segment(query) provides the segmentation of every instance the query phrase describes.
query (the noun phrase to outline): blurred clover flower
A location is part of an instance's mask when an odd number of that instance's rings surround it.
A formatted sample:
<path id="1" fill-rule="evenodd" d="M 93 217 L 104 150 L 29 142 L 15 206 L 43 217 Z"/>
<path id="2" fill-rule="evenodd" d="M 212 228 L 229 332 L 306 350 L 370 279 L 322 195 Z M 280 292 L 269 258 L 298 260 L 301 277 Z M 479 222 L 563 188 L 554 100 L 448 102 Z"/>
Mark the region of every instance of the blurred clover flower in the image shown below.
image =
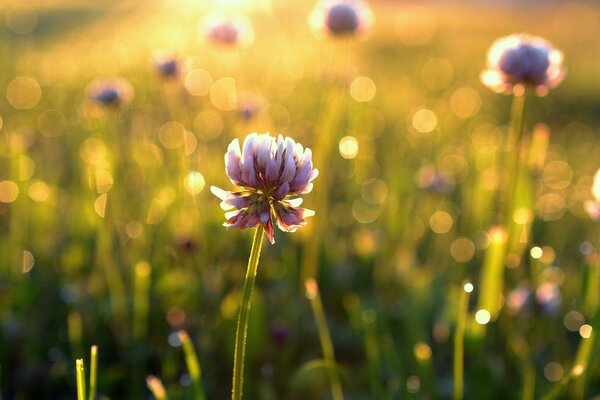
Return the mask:
<path id="1" fill-rule="evenodd" d="M 238 96 L 237 107 L 237 112 L 239 116 L 243 121 L 247 122 L 254 118 L 261 110 L 264 100 L 260 97 L 256 95 L 248 94 L 243 94 Z"/>
<path id="2" fill-rule="evenodd" d="M 364 33 L 371 27 L 373 20 L 373 14 L 368 4 L 361 0 L 320 0 L 315 5 L 309 17 L 309 24 L 317 34 L 325 33 L 335 37 L 351 36 Z"/>
<path id="3" fill-rule="evenodd" d="M 227 192 L 212 185 L 211 191 L 222 200 L 221 207 L 226 210 L 236 209 L 227 213 L 225 225 L 229 230 L 236 227 L 243 229 L 262 225 L 271 243 L 274 243 L 274 223 L 283 231 L 291 232 L 306 224 L 305 218 L 312 216 L 315 212 L 299 207 L 303 200 L 295 196 L 311 192 L 313 184 L 310 182 L 318 176 L 318 169 L 313 169 L 312 152 L 290 138 L 279 135 L 276 139 L 267 133 L 261 134 L 253 133 L 245 138 L 242 152 L 237 138 L 232 141 L 225 156 L 226 172 L 232 183 L 242 188 L 241 192 Z"/>
<path id="4" fill-rule="evenodd" d="M 127 80 L 119 77 L 111 77 L 92 81 L 86 88 L 86 92 L 89 98 L 107 107 L 119 107 L 130 102 L 134 93 L 133 88 Z"/>
<path id="5" fill-rule="evenodd" d="M 252 26 L 249 20 L 245 17 L 237 15 L 233 16 L 227 16 L 218 14 L 208 15 L 202 22 L 201 29 L 205 37 L 214 44 L 224 47 L 233 47 L 237 46 L 248 47 L 252 42 L 254 38 L 254 34 Z"/>
<path id="6" fill-rule="evenodd" d="M 562 52 L 554 48 L 551 43 L 542 38 L 526 34 L 513 34 L 508 36 L 497 39 L 488 50 L 487 59 L 487 70 L 483 71 L 480 76 L 482 83 L 495 92 L 511 93 L 516 90 L 521 92 L 523 87 L 533 87 L 538 95 L 545 95 L 550 88 L 554 88 L 563 80 L 565 73 L 563 65 L 563 56 Z"/>
<path id="7" fill-rule="evenodd" d="M 186 62 L 179 57 L 175 55 L 163 54 L 156 54 L 153 58 L 153 64 L 156 71 L 160 77 L 166 80 L 171 80 L 178 79 L 185 73 L 186 67 Z"/>

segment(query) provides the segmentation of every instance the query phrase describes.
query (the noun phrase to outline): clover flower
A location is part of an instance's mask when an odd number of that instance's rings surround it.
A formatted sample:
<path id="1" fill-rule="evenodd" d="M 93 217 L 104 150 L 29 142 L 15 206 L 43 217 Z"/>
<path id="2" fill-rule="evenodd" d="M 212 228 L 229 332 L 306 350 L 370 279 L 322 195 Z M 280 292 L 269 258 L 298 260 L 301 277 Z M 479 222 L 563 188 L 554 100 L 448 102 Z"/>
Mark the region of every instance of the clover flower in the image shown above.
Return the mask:
<path id="1" fill-rule="evenodd" d="M 243 190 L 235 192 L 227 192 L 214 186 L 210 190 L 222 200 L 221 207 L 226 210 L 236 209 L 227 213 L 225 225 L 229 230 L 236 227 L 243 229 L 262 225 L 271 243 L 274 243 L 274 225 L 287 232 L 291 232 L 306 224 L 305 218 L 312 216 L 315 212 L 299 207 L 303 200 L 297 196 L 310 192 L 313 186 L 312 181 L 318 176 L 318 170 L 313 168 L 311 150 L 289 138 L 279 135 L 276 139 L 267 133 L 261 134 L 253 133 L 245 138 L 241 152 L 238 139 L 234 139 L 229 145 L 225 158 L 226 173 L 233 184 L 238 186 Z"/>
<path id="2" fill-rule="evenodd" d="M 166 80 L 177 79 L 185 72 L 185 61 L 178 57 L 179 56 L 164 54 L 158 54 L 153 57 L 153 64 L 156 71 L 160 77 Z"/>
<path id="3" fill-rule="evenodd" d="M 554 88 L 563 80 L 565 73 L 563 65 L 563 56 L 562 52 L 554 48 L 551 43 L 542 38 L 526 34 L 514 34 L 496 40 L 489 49 L 487 57 L 487 70 L 483 71 L 480 77 L 483 84 L 496 92 L 510 93 L 515 90 L 528 86 L 534 88 L 538 95 L 545 95 L 550 88 Z"/>
<path id="4" fill-rule="evenodd" d="M 238 15 L 234 16 L 228 16 L 215 14 L 207 17 L 202 23 L 201 28 L 210 42 L 219 46 L 226 47 L 234 47 L 238 45 L 245 47 L 249 46 L 254 39 L 254 35 L 251 23 L 247 18 Z"/>
<path id="5" fill-rule="evenodd" d="M 264 100 L 260 96 L 249 94 L 242 94 L 238 96 L 237 105 L 237 112 L 241 119 L 247 122 L 254 118 L 261 110 Z"/>
<path id="6" fill-rule="evenodd" d="M 86 90 L 88 97 L 97 102 L 107 107 L 118 107 L 128 103 L 133 97 L 133 89 L 130 83 L 125 79 L 117 77 L 111 77 L 92 81 L 88 86 Z"/>
<path id="7" fill-rule="evenodd" d="M 361 0 L 320 0 L 315 6 L 309 17 L 309 23 L 315 32 L 320 33 L 326 33 L 335 37 L 350 36 L 366 32 L 373 22 L 373 14 L 368 4 Z"/>

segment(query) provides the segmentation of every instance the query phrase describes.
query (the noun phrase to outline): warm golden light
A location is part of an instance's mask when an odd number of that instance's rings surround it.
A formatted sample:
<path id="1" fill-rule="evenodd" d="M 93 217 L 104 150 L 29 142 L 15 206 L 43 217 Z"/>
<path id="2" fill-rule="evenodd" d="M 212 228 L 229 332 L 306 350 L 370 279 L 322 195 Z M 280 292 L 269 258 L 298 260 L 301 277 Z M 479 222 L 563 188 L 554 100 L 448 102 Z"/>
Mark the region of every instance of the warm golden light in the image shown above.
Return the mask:
<path id="1" fill-rule="evenodd" d="M 356 157 L 358 153 L 359 149 L 359 145 L 357 139 L 352 136 L 346 136 L 340 140 L 339 145 L 339 151 L 342 157 L 346 159 L 351 159 Z"/>
<path id="2" fill-rule="evenodd" d="M 187 174 L 185 180 L 184 185 L 187 192 L 192 195 L 196 195 L 200 193 L 204 189 L 205 185 L 205 181 L 204 177 L 200 172 L 196 171 L 192 171 Z"/>
<path id="3" fill-rule="evenodd" d="M 478 324 L 483 325 L 484 325 L 490 322 L 491 316 L 489 311 L 484 309 L 480 309 L 482 310 L 477 311 L 475 315 L 475 319 Z"/>

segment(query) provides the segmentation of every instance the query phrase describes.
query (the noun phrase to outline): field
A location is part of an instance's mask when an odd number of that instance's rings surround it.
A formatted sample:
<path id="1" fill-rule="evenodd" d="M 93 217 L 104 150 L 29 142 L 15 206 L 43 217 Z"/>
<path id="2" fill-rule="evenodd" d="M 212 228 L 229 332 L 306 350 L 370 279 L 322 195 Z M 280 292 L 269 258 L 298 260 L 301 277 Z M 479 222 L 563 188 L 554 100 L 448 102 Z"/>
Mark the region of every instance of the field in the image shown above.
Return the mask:
<path id="1" fill-rule="evenodd" d="M 340 385 L 344 399 L 600 399 L 600 285 L 600 227 L 586 211 L 600 162 L 600 57 L 600 7 L 591 2 L 471 2 L 372 1 L 373 25 L 364 36 L 333 38 L 312 30 L 307 21 L 315 2 L 306 0 L 118 1 L 35 0 L 18 4 L 0 0 L 0 223 L 0 399 L 77 399 L 76 359 L 84 359 L 86 379 L 90 377 L 90 346 L 97 345 L 97 399 L 144 399 L 157 397 L 146 385 L 149 375 L 159 378 L 170 399 L 226 399 L 230 396 L 237 319 L 254 229 L 224 229 L 225 216 L 210 186 L 236 191 L 226 174 L 223 158 L 231 141 L 254 132 L 280 133 L 311 149 L 319 175 L 302 205 L 316 212 L 307 225 L 290 234 L 275 228 L 275 243 L 263 242 L 249 319 L 244 386 L 244 399 L 339 399 Z M 521 148 L 509 148 L 519 97 L 495 93 L 480 82 L 488 48 L 499 37 L 524 32 L 544 37 L 564 53 L 565 80 L 542 97 L 526 93 Z M 245 15 L 254 32 L 239 36 L 237 45 L 217 45 L 206 36 L 205 25 L 218 13 Z M 200 365 L 200 378 L 190 367 L 190 348 L 182 346 L 181 330 L 188 334 Z M 178 63 L 177 77 L 156 67 L 173 55 Z M 97 95 L 99 88 L 116 84 L 118 100 Z"/>

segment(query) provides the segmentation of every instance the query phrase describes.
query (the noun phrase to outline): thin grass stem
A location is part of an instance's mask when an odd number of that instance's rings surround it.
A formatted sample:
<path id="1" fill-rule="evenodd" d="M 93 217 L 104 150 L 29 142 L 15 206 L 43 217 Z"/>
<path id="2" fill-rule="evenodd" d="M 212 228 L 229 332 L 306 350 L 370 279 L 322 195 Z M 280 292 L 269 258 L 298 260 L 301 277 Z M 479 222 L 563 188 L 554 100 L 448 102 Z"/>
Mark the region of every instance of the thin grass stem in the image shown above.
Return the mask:
<path id="1" fill-rule="evenodd" d="M 77 400 L 87 400 L 85 395 L 86 391 L 85 384 L 85 375 L 84 364 L 83 359 L 76 359 L 76 369 L 77 391 Z"/>
<path id="2" fill-rule="evenodd" d="M 525 366 L 524 380 L 523 381 L 522 400 L 534 400 L 535 390 L 536 373 L 534 364 L 530 361 L 528 361 Z"/>
<path id="3" fill-rule="evenodd" d="M 168 396 L 166 391 L 160 379 L 156 377 L 151 375 L 152 376 L 148 376 L 146 380 L 147 386 L 157 400 L 168 400 Z"/>
<path id="4" fill-rule="evenodd" d="M 88 400 L 96 400 L 97 382 L 97 363 L 98 347 L 94 344 L 91 348 L 90 374 L 90 378 L 89 395 Z"/>
<path id="5" fill-rule="evenodd" d="M 324 358 L 330 366 L 329 370 L 329 374 L 332 396 L 333 400 L 343 400 L 343 392 L 336 364 L 333 346 L 331 336 L 327 324 L 321 298 L 319 292 L 318 286 L 315 280 L 311 278 L 305 281 L 306 292 L 306 296 L 309 300 L 317 326 Z"/>
<path id="6" fill-rule="evenodd" d="M 453 396 L 454 400 L 458 400 L 464 398 L 464 338 L 466 321 L 468 313 L 468 307 L 470 294 L 473 289 L 473 285 L 469 282 L 464 282 L 460 297 L 459 307 L 454 338 L 453 374 Z"/>
<path id="7" fill-rule="evenodd" d="M 194 391 L 194 398 L 197 400 L 204 400 L 205 396 L 201 378 L 201 366 L 192 342 L 187 332 L 181 330 L 178 335 L 182 343 L 185 356 L 186 363 Z"/>

